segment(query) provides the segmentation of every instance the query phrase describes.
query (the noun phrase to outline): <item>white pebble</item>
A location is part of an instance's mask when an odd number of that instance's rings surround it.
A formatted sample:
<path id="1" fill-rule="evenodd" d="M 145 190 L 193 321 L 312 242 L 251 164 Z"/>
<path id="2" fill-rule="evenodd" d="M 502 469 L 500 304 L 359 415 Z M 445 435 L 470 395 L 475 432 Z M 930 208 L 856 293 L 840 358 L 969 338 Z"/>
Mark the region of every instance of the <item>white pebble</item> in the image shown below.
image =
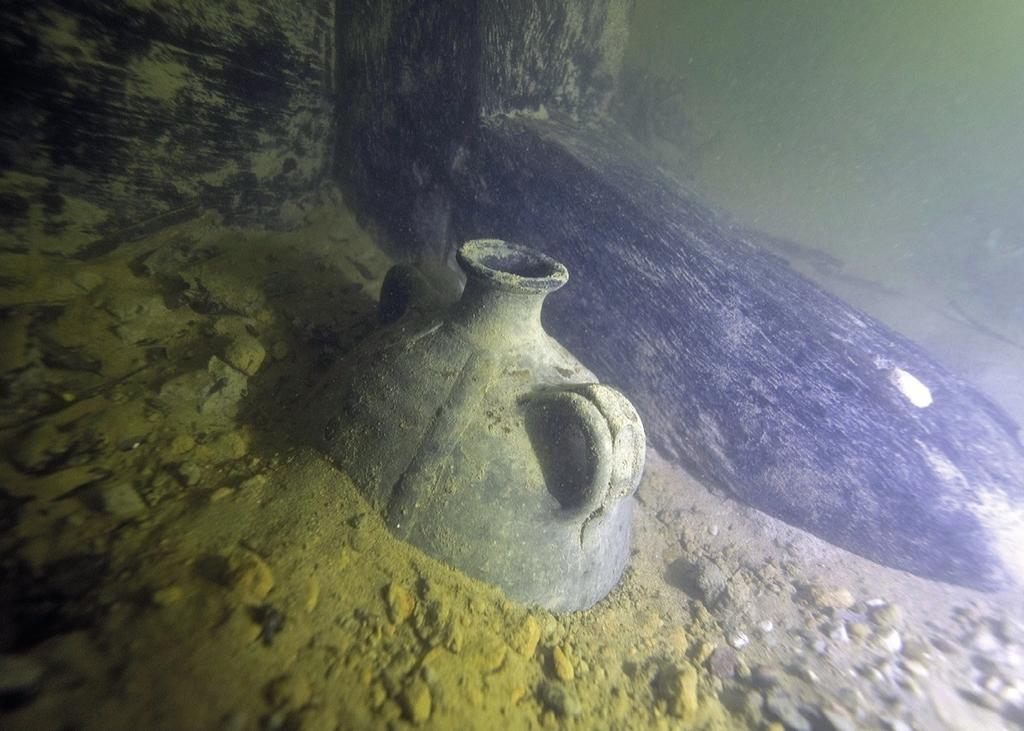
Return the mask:
<path id="1" fill-rule="evenodd" d="M 894 629 L 890 630 L 880 635 L 878 639 L 879 645 L 890 652 L 895 653 L 900 651 L 902 647 L 902 639 L 898 631 Z"/>
<path id="2" fill-rule="evenodd" d="M 801 666 L 798 671 L 800 676 L 806 681 L 813 684 L 817 684 L 819 681 L 818 677 L 811 668 L 805 666 Z"/>
<path id="3" fill-rule="evenodd" d="M 878 671 L 887 682 L 894 683 L 900 678 L 900 674 L 896 666 L 891 662 L 887 660 L 883 660 L 877 667 Z"/>
<path id="4" fill-rule="evenodd" d="M 973 638 L 973 644 L 976 649 L 983 653 L 993 653 L 1000 649 L 1002 645 L 998 639 L 991 633 L 984 629 L 979 629 L 975 634 Z"/>
<path id="5" fill-rule="evenodd" d="M 843 644 L 849 643 L 850 639 L 846 629 L 845 623 L 839 621 L 829 632 L 830 639 Z"/>
<path id="6" fill-rule="evenodd" d="M 729 637 L 729 644 L 735 649 L 741 649 L 749 643 L 749 638 L 745 633 L 738 631 Z"/>
<path id="7" fill-rule="evenodd" d="M 757 624 L 759 631 L 767 634 L 772 632 L 774 628 L 774 623 L 770 620 L 763 620 Z"/>
<path id="8" fill-rule="evenodd" d="M 1003 664 L 1012 668 L 1017 668 L 1024 664 L 1020 648 L 1016 646 L 1008 646 L 1005 650 L 1003 657 Z"/>
<path id="9" fill-rule="evenodd" d="M 1024 706 L 1024 682 L 1018 681 L 1013 684 L 1008 684 L 1003 687 L 999 695 L 1003 701 L 1012 705 L 1019 705 Z"/>
<path id="10" fill-rule="evenodd" d="M 998 694 L 1002 689 L 1004 685 L 1002 679 L 995 675 L 990 675 L 985 680 L 982 686 L 984 689 L 994 694 Z"/>
<path id="11" fill-rule="evenodd" d="M 903 663 L 903 667 L 910 673 L 918 677 L 929 677 L 929 672 L 926 666 L 919 662 L 914 660 L 905 660 Z"/>

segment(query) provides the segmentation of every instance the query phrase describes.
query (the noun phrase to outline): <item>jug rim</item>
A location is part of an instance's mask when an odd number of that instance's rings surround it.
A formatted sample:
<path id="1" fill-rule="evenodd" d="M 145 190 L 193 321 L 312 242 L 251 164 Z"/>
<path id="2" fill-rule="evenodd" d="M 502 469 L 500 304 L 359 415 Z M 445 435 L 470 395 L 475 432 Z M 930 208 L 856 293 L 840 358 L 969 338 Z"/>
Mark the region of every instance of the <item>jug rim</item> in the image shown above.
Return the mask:
<path id="1" fill-rule="evenodd" d="M 467 275 L 483 281 L 494 287 L 508 291 L 526 293 L 547 293 L 562 287 L 568 281 L 568 270 L 564 265 L 552 258 L 531 248 L 497 239 L 475 239 L 464 242 L 457 252 L 457 260 Z"/>

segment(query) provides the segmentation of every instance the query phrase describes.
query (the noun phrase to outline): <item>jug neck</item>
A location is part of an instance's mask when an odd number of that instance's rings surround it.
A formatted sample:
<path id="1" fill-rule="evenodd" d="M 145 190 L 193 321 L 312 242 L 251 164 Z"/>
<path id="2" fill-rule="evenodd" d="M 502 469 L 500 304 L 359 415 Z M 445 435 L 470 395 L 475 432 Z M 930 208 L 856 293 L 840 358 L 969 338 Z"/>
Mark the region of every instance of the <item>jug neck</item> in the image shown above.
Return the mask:
<path id="1" fill-rule="evenodd" d="M 461 298 L 454 308 L 452 320 L 466 329 L 468 336 L 490 348 L 501 349 L 515 345 L 532 332 L 541 332 L 541 312 L 545 296 L 567 282 L 568 272 L 562 264 L 538 252 L 499 240 L 471 240 L 460 248 L 457 258 L 467 276 L 467 283 Z"/>
<path id="2" fill-rule="evenodd" d="M 453 320 L 466 328 L 471 339 L 485 341 L 500 347 L 511 345 L 520 337 L 541 327 L 541 312 L 545 294 L 519 294 L 492 288 L 488 284 L 469 278 L 460 301 L 455 307 Z"/>

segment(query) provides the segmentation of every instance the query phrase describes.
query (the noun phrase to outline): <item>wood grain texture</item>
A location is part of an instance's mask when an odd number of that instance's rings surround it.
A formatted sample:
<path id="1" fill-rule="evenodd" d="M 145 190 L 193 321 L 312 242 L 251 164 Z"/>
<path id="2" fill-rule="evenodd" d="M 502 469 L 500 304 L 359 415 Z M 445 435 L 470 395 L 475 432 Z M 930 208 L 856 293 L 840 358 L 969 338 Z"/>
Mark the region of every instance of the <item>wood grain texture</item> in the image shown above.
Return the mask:
<path id="1" fill-rule="evenodd" d="M 200 3 L 183 0 L 95 0 L 83 3 L 7 2 L 0 11 L 0 63 L 5 69 L 0 109 L 0 245 L 9 250 L 36 250 L 87 257 L 115 247 L 120 240 L 213 206 L 231 217 L 273 225 L 287 202 L 315 188 L 329 167 L 333 142 L 334 8 L 328 0 L 273 0 Z"/>
<path id="2" fill-rule="evenodd" d="M 581 118 L 607 110 L 628 40 L 628 16 L 633 0 L 476 0 L 454 3 L 443 0 L 354 0 L 338 8 L 338 59 L 340 96 L 337 177 L 347 182 L 350 201 L 379 221 L 394 246 L 419 251 L 447 240 L 445 177 L 458 160 L 482 116 L 551 106 Z M 415 210 L 394 213 L 411 205 Z"/>

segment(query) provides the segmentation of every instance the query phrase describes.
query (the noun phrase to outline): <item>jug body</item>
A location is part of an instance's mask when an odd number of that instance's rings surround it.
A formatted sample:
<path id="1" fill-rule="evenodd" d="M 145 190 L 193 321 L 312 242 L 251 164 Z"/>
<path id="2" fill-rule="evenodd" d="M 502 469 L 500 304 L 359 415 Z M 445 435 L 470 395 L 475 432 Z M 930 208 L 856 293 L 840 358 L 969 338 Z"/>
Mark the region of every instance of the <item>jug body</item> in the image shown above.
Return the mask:
<path id="1" fill-rule="evenodd" d="M 604 596 L 618 581 L 628 556 L 632 500 L 643 466 L 645 439 L 639 417 L 622 394 L 596 382 L 596 378 L 543 330 L 539 317 L 544 296 L 565 283 L 568 274 L 560 263 L 527 249 L 491 239 L 465 243 L 458 254 L 468 279 L 461 298 L 448 306 L 423 296 L 414 273 L 399 268 L 388 274 L 380 307 L 392 323 L 369 338 L 327 376 L 311 403 L 314 438 L 322 451 L 348 472 L 396 535 L 473 576 L 502 587 L 513 598 L 555 610 L 585 609 Z"/>

